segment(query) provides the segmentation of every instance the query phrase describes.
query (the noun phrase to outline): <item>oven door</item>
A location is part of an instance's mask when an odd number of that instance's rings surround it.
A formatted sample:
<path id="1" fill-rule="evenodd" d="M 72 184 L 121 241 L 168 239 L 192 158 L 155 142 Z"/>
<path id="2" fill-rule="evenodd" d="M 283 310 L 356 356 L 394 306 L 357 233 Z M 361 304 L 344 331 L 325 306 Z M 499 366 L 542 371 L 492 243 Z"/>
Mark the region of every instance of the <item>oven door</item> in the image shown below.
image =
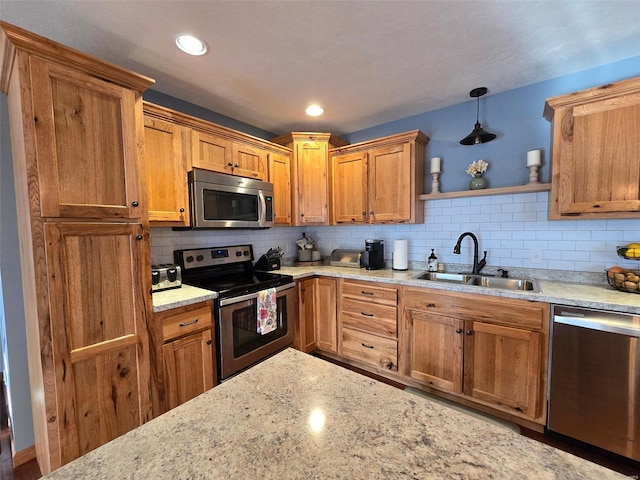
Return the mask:
<path id="1" fill-rule="evenodd" d="M 264 334 L 259 333 L 257 328 L 258 310 L 258 292 L 239 297 L 220 299 L 217 303 L 218 344 L 219 360 L 218 364 L 220 381 L 224 380 L 246 368 L 293 344 L 294 338 L 294 325 L 297 320 L 297 297 L 294 283 L 276 288 L 276 328 L 268 333 Z"/>

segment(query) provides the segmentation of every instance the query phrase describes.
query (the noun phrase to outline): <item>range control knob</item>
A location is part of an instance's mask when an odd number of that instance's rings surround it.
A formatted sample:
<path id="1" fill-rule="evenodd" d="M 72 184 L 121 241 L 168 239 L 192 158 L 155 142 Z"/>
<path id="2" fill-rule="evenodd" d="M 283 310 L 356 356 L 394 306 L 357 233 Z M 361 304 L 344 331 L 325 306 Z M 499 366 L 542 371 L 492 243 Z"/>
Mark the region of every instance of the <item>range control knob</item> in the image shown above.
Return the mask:
<path id="1" fill-rule="evenodd" d="M 190 255 L 188 256 L 187 256 L 185 260 L 186 260 L 187 263 L 193 262 L 194 258 L 194 257 Z"/>
<path id="2" fill-rule="evenodd" d="M 244 256 L 249 256 L 249 252 L 250 251 L 246 250 L 242 253 L 244 253 Z"/>
<path id="3" fill-rule="evenodd" d="M 242 256 L 242 252 L 238 251 L 236 251 L 235 255 L 238 257 Z"/>
<path id="4" fill-rule="evenodd" d="M 204 256 L 202 255 L 197 255 L 196 258 L 197 261 L 202 261 L 204 258 Z"/>

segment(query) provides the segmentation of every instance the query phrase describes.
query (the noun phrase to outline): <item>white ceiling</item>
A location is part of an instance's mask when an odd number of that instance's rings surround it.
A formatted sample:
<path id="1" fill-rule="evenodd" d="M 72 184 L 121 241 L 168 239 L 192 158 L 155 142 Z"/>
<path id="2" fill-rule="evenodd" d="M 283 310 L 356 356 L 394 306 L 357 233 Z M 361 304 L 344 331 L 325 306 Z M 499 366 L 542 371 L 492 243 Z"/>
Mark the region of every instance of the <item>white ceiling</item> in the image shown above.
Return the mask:
<path id="1" fill-rule="evenodd" d="M 277 134 L 298 130 L 323 130 L 343 134 L 470 100 L 469 91 L 476 86 L 487 86 L 493 94 L 608 63 L 640 55 L 640 0 L 549 0 L 545 1 L 489 0 L 283 1 L 273 0 L 251 1 L 140 1 L 0 0 L 0 19 L 156 79 L 155 89 Z M 194 33 L 206 39 L 212 51 L 204 57 L 189 57 L 177 50 L 173 43 L 176 33 Z M 326 113 L 318 119 L 309 119 L 303 111 L 310 102 L 320 102 Z"/>

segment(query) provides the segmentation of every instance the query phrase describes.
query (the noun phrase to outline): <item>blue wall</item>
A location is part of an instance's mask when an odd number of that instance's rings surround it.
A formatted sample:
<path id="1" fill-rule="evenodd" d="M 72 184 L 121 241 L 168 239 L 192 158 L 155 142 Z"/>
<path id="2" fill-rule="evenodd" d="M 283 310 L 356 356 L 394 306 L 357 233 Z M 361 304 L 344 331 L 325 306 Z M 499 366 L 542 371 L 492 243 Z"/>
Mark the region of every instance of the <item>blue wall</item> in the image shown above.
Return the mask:
<path id="1" fill-rule="evenodd" d="M 143 93 L 143 99 L 150 102 L 217 124 L 254 136 L 265 139 L 275 138 L 277 135 L 273 133 L 245 123 L 185 101 L 176 98 L 153 90 L 148 90 Z"/>
<path id="2" fill-rule="evenodd" d="M 500 187 L 527 184 L 529 171 L 526 167 L 526 151 L 534 149 L 543 149 L 543 166 L 541 170 L 541 181 L 549 182 L 550 134 L 550 124 L 542 116 L 545 100 L 551 97 L 640 75 L 640 56 L 626 60 L 501 93 L 492 95 L 488 84 L 489 93 L 480 99 L 480 121 L 485 130 L 497 134 L 497 138 L 489 143 L 471 146 L 462 146 L 458 142 L 472 131 L 476 117 L 476 100 L 429 112 L 344 135 L 346 139 L 353 143 L 420 128 L 431 139 L 426 150 L 427 157 L 442 157 L 442 173 L 440 177 L 440 191 L 448 192 L 468 189 L 470 177 L 465 171 L 468 164 L 479 159 L 487 160 L 490 165 L 486 175 L 492 187 Z M 427 173 L 426 194 L 431 190 L 431 178 Z M 429 172 L 429 161 L 425 169 Z"/>

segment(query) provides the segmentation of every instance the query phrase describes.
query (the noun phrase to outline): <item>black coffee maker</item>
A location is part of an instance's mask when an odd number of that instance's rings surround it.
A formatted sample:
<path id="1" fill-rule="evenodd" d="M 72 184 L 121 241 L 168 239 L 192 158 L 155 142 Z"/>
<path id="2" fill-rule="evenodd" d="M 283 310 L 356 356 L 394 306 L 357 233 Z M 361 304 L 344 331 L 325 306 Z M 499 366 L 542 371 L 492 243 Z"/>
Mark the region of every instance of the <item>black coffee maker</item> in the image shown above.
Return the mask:
<path id="1" fill-rule="evenodd" d="M 361 258 L 361 264 L 368 270 L 372 270 L 383 269 L 385 265 L 384 258 L 384 240 L 376 239 L 367 239 L 365 242 L 365 249 L 362 253 Z"/>

